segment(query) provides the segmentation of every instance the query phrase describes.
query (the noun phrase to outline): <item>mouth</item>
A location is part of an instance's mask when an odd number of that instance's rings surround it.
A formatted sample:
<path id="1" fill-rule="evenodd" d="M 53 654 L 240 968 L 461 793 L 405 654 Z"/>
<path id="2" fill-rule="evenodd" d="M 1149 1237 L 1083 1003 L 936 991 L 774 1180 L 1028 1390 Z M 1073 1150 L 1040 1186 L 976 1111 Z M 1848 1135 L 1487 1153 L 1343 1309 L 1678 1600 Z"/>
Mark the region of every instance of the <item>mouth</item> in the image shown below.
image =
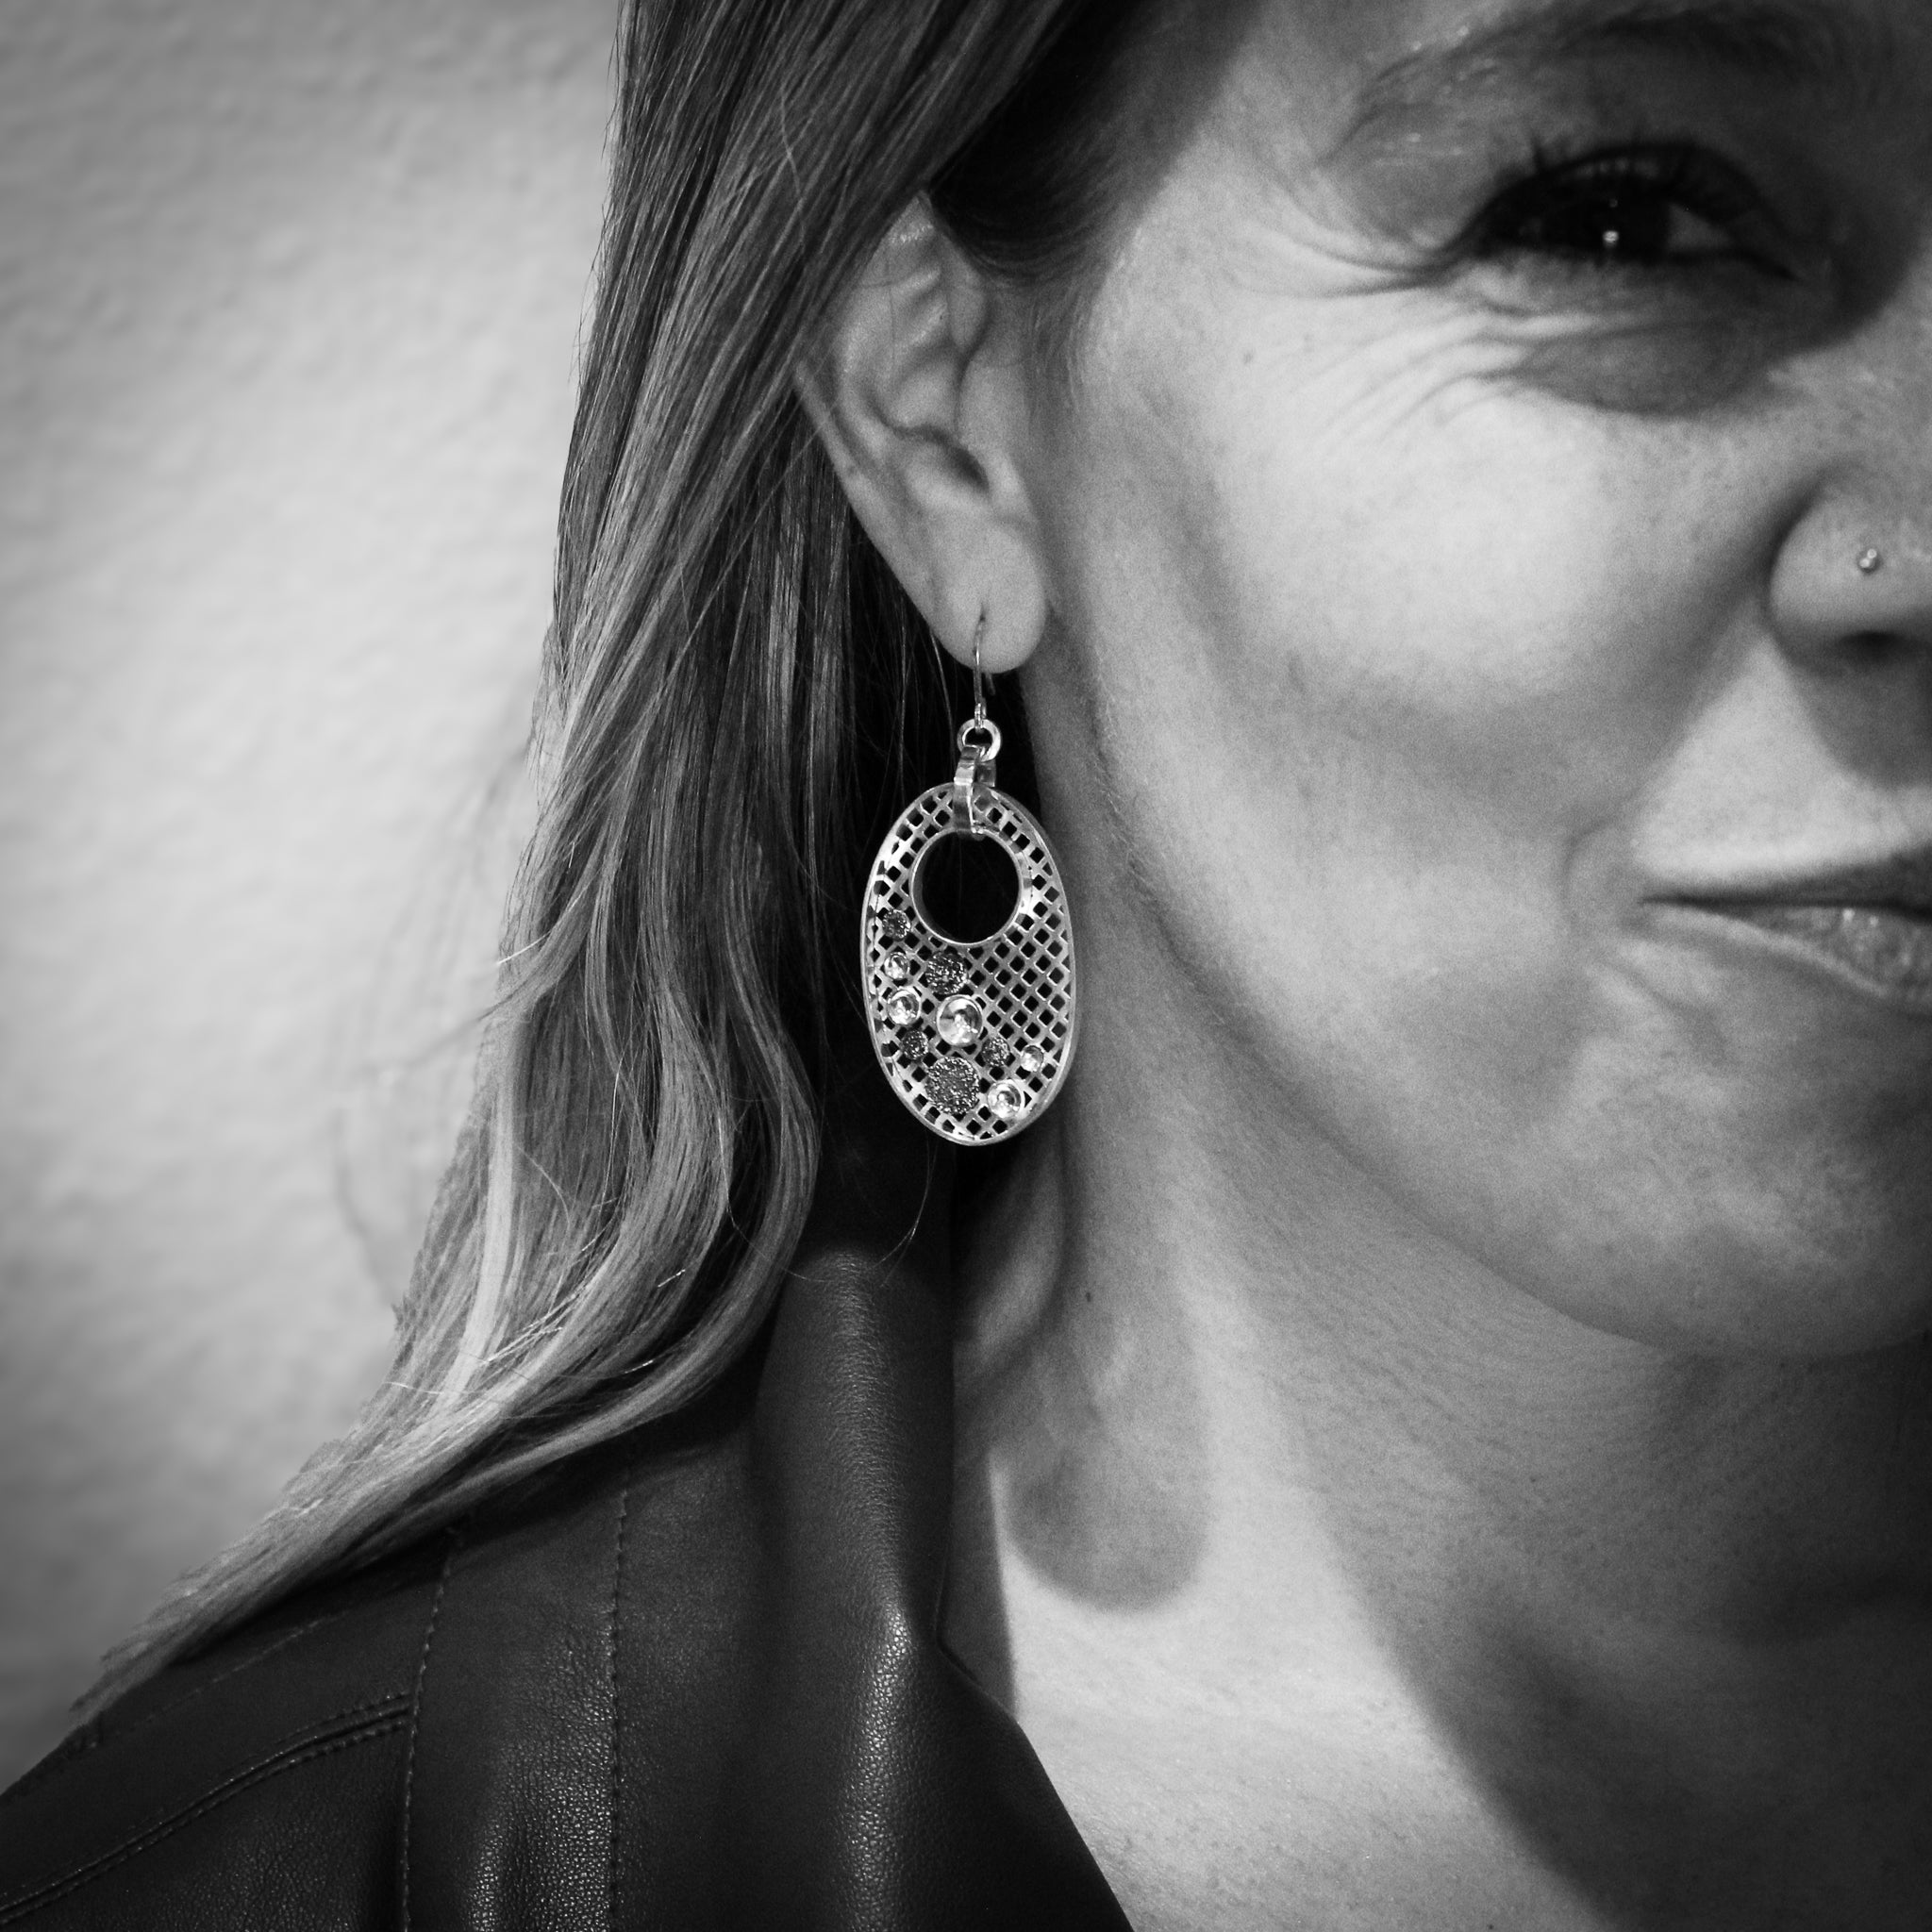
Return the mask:
<path id="1" fill-rule="evenodd" d="M 1669 903 L 1749 928 L 1790 957 L 1805 960 L 1868 993 L 1922 1013 L 1932 1014 L 1932 846 L 1886 860 L 1730 891 L 1671 895 Z"/>

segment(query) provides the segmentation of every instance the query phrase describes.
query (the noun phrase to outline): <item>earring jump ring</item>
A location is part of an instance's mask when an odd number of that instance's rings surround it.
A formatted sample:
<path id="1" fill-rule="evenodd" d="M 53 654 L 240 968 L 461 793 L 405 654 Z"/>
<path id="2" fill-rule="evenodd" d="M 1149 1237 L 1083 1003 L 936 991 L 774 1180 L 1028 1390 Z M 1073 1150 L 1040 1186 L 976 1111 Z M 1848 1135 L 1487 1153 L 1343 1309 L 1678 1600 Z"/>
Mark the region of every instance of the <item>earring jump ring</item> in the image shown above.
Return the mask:
<path id="1" fill-rule="evenodd" d="M 962 756 L 972 756 L 982 762 L 997 758 L 1003 741 L 999 727 L 984 717 L 974 717 L 960 726 L 958 735 L 958 745 Z"/>

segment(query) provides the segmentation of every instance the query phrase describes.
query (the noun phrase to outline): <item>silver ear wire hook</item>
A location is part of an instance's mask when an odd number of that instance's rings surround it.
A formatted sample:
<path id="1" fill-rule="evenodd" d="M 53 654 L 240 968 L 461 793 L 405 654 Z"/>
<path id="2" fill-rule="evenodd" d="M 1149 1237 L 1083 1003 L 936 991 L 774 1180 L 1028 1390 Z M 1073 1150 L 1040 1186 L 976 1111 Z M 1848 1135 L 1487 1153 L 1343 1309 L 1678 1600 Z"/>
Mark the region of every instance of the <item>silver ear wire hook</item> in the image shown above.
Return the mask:
<path id="1" fill-rule="evenodd" d="M 973 638 L 974 697 L 973 716 L 957 734 L 959 756 L 953 787 L 953 829 L 974 838 L 986 836 L 985 814 L 988 795 L 996 783 L 996 759 L 1002 741 L 1000 731 L 988 718 L 985 704 L 985 684 L 980 647 L 986 626 L 986 613 L 982 607 Z"/>

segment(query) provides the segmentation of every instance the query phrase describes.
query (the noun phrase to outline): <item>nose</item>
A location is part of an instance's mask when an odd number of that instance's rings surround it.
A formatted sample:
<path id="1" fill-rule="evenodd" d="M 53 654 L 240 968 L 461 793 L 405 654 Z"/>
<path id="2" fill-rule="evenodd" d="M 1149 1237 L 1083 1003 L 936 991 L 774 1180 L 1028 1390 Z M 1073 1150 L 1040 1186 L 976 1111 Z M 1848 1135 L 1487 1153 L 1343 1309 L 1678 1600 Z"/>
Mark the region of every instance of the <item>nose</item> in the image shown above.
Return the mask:
<path id="1" fill-rule="evenodd" d="M 1841 343 L 1820 372 L 1807 420 L 1817 462 L 1812 491 L 1775 555 L 1769 589 L 1770 618 L 1774 634 L 1791 657 L 1821 672 L 1927 660 L 1932 641 L 1932 272 L 1913 281 L 1914 299 L 1879 325 Z"/>
<path id="2" fill-rule="evenodd" d="M 1914 516 L 1884 512 L 1867 491 L 1859 498 L 1817 508 L 1788 534 L 1769 585 L 1771 627 L 1787 653 L 1822 673 L 1897 663 L 1908 658 L 1932 664 L 1932 504 Z"/>

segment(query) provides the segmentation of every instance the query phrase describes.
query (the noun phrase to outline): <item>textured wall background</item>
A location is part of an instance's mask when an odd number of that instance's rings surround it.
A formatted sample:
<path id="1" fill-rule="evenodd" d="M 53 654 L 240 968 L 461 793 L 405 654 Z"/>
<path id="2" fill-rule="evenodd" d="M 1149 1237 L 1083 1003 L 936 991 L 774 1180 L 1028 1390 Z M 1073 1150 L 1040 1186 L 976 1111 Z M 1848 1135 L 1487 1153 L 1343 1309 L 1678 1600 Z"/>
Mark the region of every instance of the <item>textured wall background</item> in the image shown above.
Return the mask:
<path id="1" fill-rule="evenodd" d="M 19 0 L 0 8 L 0 1782 L 55 1740 L 97 1656 L 176 1574 L 238 1531 L 380 1373 L 394 1287 L 465 1082 L 460 1019 L 481 984 L 518 799 L 511 784 L 541 627 L 576 329 L 594 244 L 614 0 Z"/>

